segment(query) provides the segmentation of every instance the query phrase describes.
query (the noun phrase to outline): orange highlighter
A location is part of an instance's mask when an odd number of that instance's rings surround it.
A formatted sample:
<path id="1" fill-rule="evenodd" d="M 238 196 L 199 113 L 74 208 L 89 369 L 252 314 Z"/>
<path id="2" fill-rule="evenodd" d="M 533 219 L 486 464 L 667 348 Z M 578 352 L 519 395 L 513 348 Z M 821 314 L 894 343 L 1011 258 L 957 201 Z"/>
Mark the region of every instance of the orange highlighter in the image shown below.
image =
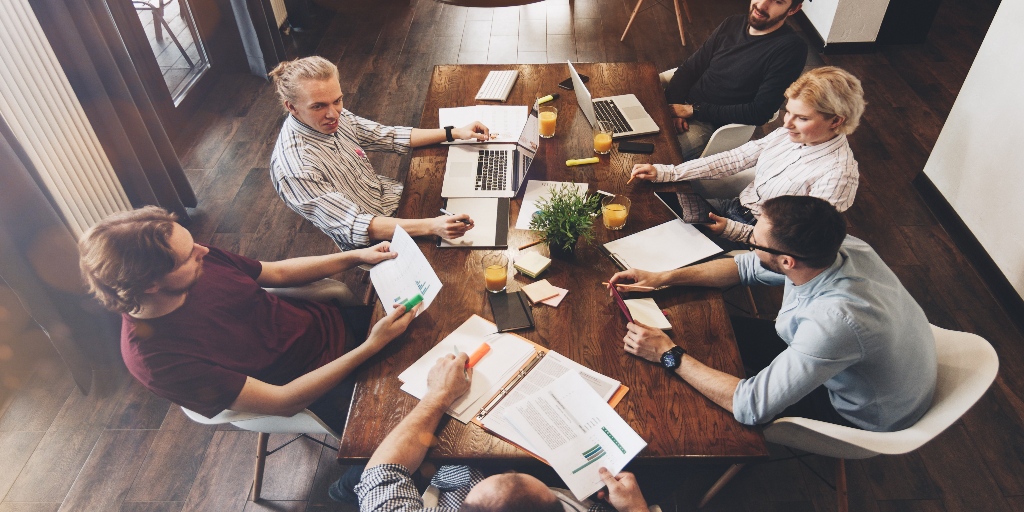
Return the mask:
<path id="1" fill-rule="evenodd" d="M 473 368 L 491 349 L 490 345 L 486 343 L 483 343 L 470 355 L 466 364 L 466 368 Z"/>

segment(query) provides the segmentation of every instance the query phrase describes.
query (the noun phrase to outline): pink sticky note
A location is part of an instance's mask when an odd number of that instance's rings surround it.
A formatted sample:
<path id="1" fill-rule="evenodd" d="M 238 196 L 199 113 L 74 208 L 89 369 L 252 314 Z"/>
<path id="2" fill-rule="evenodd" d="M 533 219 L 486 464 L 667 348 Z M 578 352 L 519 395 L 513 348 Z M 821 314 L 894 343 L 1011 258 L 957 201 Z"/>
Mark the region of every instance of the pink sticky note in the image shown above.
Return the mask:
<path id="1" fill-rule="evenodd" d="M 564 298 L 568 292 L 568 290 L 563 288 L 556 287 L 552 286 L 559 291 L 559 295 L 539 302 L 548 305 L 552 307 L 557 307 Z"/>

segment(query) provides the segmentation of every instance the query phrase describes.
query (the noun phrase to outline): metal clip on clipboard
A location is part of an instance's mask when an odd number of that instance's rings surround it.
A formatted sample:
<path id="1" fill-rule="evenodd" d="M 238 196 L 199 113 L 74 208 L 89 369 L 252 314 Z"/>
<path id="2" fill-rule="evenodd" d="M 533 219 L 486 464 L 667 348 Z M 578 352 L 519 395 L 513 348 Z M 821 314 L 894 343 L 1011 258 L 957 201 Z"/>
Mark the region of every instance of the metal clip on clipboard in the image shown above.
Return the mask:
<path id="1" fill-rule="evenodd" d="M 598 245 L 598 249 L 611 259 L 616 266 L 618 268 L 623 271 L 627 270 L 631 268 L 623 259 L 616 254 L 611 252 L 603 245 Z"/>
<path id="2" fill-rule="evenodd" d="M 506 396 L 511 392 L 542 359 L 547 352 L 542 351 L 538 351 L 532 361 L 522 369 L 518 371 L 515 377 L 498 391 L 483 407 L 476 416 L 477 420 L 482 421 L 491 410 Z"/>

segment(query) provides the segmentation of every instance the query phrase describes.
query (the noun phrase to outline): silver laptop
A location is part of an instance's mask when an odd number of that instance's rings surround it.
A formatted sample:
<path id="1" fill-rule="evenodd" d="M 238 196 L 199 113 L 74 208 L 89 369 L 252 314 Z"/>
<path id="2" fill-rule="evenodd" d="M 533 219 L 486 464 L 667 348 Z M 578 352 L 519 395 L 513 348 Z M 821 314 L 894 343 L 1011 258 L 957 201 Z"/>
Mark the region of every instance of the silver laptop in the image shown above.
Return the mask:
<path id="1" fill-rule="evenodd" d="M 593 99 L 571 62 L 568 62 L 569 69 L 578 103 L 592 127 L 599 121 L 604 121 L 612 124 L 614 131 L 613 138 L 618 138 L 656 133 L 660 131 L 659 127 L 646 111 L 635 95 L 630 94 Z"/>
<path id="2" fill-rule="evenodd" d="M 537 105 L 534 104 L 517 143 L 453 145 L 449 147 L 445 173 L 441 193 L 442 198 L 475 197 L 514 197 L 523 183 L 539 147 L 539 126 Z"/>

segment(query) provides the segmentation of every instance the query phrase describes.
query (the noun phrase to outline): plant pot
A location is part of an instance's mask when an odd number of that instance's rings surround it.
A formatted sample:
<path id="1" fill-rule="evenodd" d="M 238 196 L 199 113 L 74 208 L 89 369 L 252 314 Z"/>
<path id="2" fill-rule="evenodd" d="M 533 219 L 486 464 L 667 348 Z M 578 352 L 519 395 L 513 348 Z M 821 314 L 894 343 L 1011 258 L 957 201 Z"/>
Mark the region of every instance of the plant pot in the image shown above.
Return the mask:
<path id="1" fill-rule="evenodd" d="M 575 253 L 578 242 L 578 239 L 571 244 L 568 249 L 564 249 L 562 245 L 558 243 L 552 242 L 549 243 L 549 248 L 550 256 L 554 259 L 558 259 L 566 261 L 571 261 L 575 260 Z"/>

